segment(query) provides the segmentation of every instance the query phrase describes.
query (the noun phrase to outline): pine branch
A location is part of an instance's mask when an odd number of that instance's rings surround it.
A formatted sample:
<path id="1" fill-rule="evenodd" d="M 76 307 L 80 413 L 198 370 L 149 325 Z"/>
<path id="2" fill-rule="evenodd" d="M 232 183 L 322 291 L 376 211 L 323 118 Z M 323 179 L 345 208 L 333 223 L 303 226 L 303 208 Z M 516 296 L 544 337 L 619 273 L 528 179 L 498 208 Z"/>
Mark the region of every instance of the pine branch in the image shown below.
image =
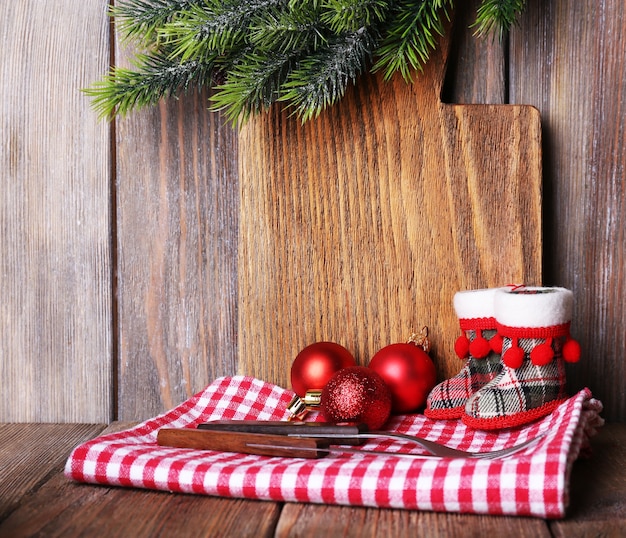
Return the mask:
<path id="1" fill-rule="evenodd" d="M 224 111 L 228 120 L 235 124 L 238 120 L 244 123 L 249 119 L 250 115 L 262 112 L 269 108 L 278 98 L 280 94 L 280 89 L 293 65 L 295 60 L 293 56 L 285 54 L 274 54 L 270 57 L 250 52 L 243 57 L 242 61 L 237 62 L 228 70 L 226 79 L 224 83 L 216 87 L 216 92 L 211 98 L 211 109 Z"/>
<path id="2" fill-rule="evenodd" d="M 364 28 L 348 35 L 338 37 L 326 47 L 319 50 L 301 61 L 296 69 L 291 72 L 283 87 L 284 91 L 279 101 L 285 101 L 295 108 L 297 114 L 304 122 L 319 115 L 323 109 L 337 102 L 344 94 L 349 82 L 355 82 L 356 78 L 364 71 L 371 57 L 374 41 L 371 36 Z"/>
<path id="3" fill-rule="evenodd" d="M 508 32 L 517 19 L 518 15 L 525 9 L 526 0 L 483 0 L 477 11 L 477 17 L 473 27 L 477 27 L 475 35 L 482 36 L 493 32 L 500 40 L 503 38 L 504 33 Z"/>
<path id="4" fill-rule="evenodd" d="M 443 20 L 449 17 L 446 9 L 447 5 L 452 6 L 452 0 L 410 0 L 398 2 L 394 13 L 385 33 L 382 43 L 377 51 L 378 59 L 373 67 L 373 71 L 383 70 L 385 80 L 390 79 L 395 72 L 399 71 L 407 82 L 412 81 L 412 72 L 416 70 L 422 71 L 424 66 L 437 43 L 436 35 L 443 35 L 444 31 Z"/>
<path id="5" fill-rule="evenodd" d="M 225 78 L 212 98 L 211 108 L 223 110 L 231 121 L 245 120 L 252 114 L 261 112 L 278 100 L 287 103 L 305 122 L 342 98 L 348 85 L 367 69 L 383 71 L 386 80 L 398 71 L 409 82 L 414 72 L 423 68 L 443 31 L 453 0 L 120 0 L 111 11 L 123 39 L 137 41 L 143 53 L 136 56 L 134 69 L 113 68 L 107 77 L 84 91 L 93 98 L 93 107 L 104 117 L 123 115 L 134 109 L 155 104 L 161 99 L 196 86 L 214 86 L 213 72 L 220 72 Z M 477 35 L 492 32 L 501 35 L 510 28 L 525 5 L 525 0 L 482 0 L 475 24 Z"/>
<path id="6" fill-rule="evenodd" d="M 125 40 L 136 40 L 145 46 L 154 43 L 157 39 L 157 30 L 179 13 L 197 4 L 202 4 L 205 0 L 127 0 L 111 8 L 110 15 L 115 18 L 117 28 Z"/>
<path id="7" fill-rule="evenodd" d="M 83 90 L 85 94 L 93 98 L 92 105 L 101 118 L 111 118 L 116 115 L 125 116 L 130 110 L 156 104 L 160 99 L 170 96 L 180 91 L 185 92 L 194 86 L 199 87 L 210 82 L 214 66 L 211 62 L 190 61 L 182 63 L 171 60 L 167 55 L 159 54 L 152 55 L 137 55 L 135 63 L 135 70 L 118 67 L 112 69 L 109 75 L 89 88 Z"/>
<path id="8" fill-rule="evenodd" d="M 336 34 L 356 31 L 363 27 L 370 27 L 383 21 L 393 2 L 382 0 L 326 0 L 324 3 L 324 10 L 321 16 L 321 20 Z"/>
<path id="9" fill-rule="evenodd" d="M 286 0 L 206 0 L 202 5 L 191 6 L 172 21 L 165 24 L 160 33 L 164 40 L 174 48 L 174 55 L 184 61 L 190 58 L 200 58 L 208 51 L 215 51 L 221 54 L 231 54 L 243 49 L 248 39 L 248 30 L 251 20 L 268 10 L 279 9 L 285 5 Z"/>
<path id="10" fill-rule="evenodd" d="M 320 18 L 320 9 L 311 3 L 303 2 L 295 9 L 269 10 L 258 14 L 251 22 L 249 29 L 249 42 L 258 50 L 267 53 L 276 52 L 280 54 L 286 54 L 292 51 L 315 50 L 327 41 L 328 28 L 323 24 Z"/>

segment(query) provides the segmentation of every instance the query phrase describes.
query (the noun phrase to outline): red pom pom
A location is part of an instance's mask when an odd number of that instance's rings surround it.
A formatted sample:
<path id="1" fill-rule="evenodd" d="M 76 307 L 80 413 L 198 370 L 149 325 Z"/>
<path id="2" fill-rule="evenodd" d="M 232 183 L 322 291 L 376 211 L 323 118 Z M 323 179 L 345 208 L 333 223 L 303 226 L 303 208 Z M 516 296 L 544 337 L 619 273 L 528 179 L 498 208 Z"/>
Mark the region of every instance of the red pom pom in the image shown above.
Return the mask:
<path id="1" fill-rule="evenodd" d="M 480 359 L 484 358 L 488 356 L 491 350 L 489 343 L 482 335 L 479 335 L 470 343 L 469 348 L 470 355 L 475 358 Z"/>
<path id="2" fill-rule="evenodd" d="M 467 359 L 469 356 L 469 348 L 470 344 L 468 338 L 464 335 L 458 337 L 454 345 L 455 352 L 460 359 Z"/>
<path id="3" fill-rule="evenodd" d="M 530 353 L 530 357 L 533 364 L 537 366 L 544 366 L 551 362 L 554 357 L 554 351 L 552 348 L 550 341 L 547 341 L 534 347 Z"/>
<path id="4" fill-rule="evenodd" d="M 490 339 L 489 344 L 490 346 L 492 351 L 497 354 L 502 354 L 503 339 L 501 335 L 497 333 Z"/>
<path id="5" fill-rule="evenodd" d="M 376 430 L 383 426 L 390 416 L 392 401 L 390 391 L 381 376 L 372 370 L 362 366 L 355 366 L 342 369 L 333 376 L 323 389 L 320 401 L 320 408 L 327 421 L 334 422 L 344 422 L 365 423 L 370 430 Z"/>
<path id="6" fill-rule="evenodd" d="M 504 364 L 509 367 L 515 369 L 519 368 L 523 363 L 525 354 L 523 349 L 516 347 L 511 347 L 506 351 L 502 357 Z"/>
<path id="7" fill-rule="evenodd" d="M 581 352 L 581 348 L 579 343 L 575 340 L 570 338 L 565 342 L 563 346 L 562 353 L 564 360 L 570 363 L 574 363 L 580 361 Z"/>

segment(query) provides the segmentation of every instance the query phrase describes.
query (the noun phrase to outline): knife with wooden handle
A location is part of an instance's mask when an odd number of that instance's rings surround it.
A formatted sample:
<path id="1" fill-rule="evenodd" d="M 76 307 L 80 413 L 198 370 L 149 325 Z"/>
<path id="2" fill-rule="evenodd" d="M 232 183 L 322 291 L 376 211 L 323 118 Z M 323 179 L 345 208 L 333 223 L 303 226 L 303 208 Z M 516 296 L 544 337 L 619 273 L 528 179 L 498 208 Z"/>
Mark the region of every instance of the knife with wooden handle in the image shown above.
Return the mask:
<path id="1" fill-rule="evenodd" d="M 330 434 L 332 438 L 295 437 L 288 435 L 280 435 L 200 429 L 186 428 L 163 428 L 158 431 L 157 441 L 159 445 L 186 448 L 224 452 L 233 452 L 269 456 L 297 458 L 320 458 L 331 453 L 342 455 L 355 454 L 363 456 L 368 455 L 409 458 L 430 458 L 430 455 L 350 448 L 333 444 L 337 439 Z"/>
<path id="2" fill-rule="evenodd" d="M 306 458 L 320 458 L 328 454 L 329 441 L 315 438 L 300 438 L 258 433 L 223 431 L 216 431 L 188 428 L 161 428 L 157 433 L 157 445 L 181 448 L 187 448 L 225 452 L 232 452 L 270 456 Z"/>

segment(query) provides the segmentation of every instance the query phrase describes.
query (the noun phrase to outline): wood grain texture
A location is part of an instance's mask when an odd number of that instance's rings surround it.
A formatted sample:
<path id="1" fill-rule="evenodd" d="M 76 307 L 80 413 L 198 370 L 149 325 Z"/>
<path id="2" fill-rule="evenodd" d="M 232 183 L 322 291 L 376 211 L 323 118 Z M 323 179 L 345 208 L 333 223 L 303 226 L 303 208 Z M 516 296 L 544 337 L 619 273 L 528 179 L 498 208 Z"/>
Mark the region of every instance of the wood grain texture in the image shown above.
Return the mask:
<path id="1" fill-rule="evenodd" d="M 477 10 L 482 0 L 466 0 L 455 5 L 451 38 L 451 50 L 446 72 L 442 98 L 446 103 L 467 104 L 507 104 L 508 92 L 506 67 L 507 63 L 506 42 L 488 36 L 480 38 L 474 34 L 472 25 L 475 23 Z"/>
<path id="2" fill-rule="evenodd" d="M 74 483 L 63 476 L 64 459 L 69 455 L 69 448 L 80 442 L 87 429 L 95 426 L 59 425 L 42 428 L 51 439 L 38 450 L 35 445 L 40 439 L 37 429 L 40 425 L 0 425 L 0 434 L 18 431 L 16 437 L 25 444 L 18 450 L 14 443 L 8 448 L 9 459 L 0 450 L 0 462 L 11 462 L 25 451 L 30 462 L 46 464 L 42 454 L 44 445 L 50 450 L 49 457 L 55 463 L 46 466 L 47 474 L 39 474 L 46 482 L 31 491 L 24 486 L 16 491 L 22 496 L 10 514 L 0 512 L 1 537 L 42 536 L 56 537 L 77 536 L 117 537 L 122 536 L 146 537 L 163 536 L 191 537 L 200 536 L 229 536 L 263 538 L 272 536 L 280 510 L 278 503 L 226 499 L 124 488 L 115 488 Z M 13 475 L 26 479 L 42 470 L 35 466 L 28 468 L 23 466 Z M 131 424 L 115 423 L 101 433 L 111 433 L 128 428 Z M 6 476 L 3 472 L 0 476 L 0 493 L 4 492 Z M 32 448 L 24 450 L 24 446 Z"/>
<path id="3" fill-rule="evenodd" d="M 107 421 L 112 419 L 112 396 L 110 162 L 108 125 L 98 122 L 87 98 L 79 91 L 107 69 L 109 58 L 107 7 L 103 0 L 59 0 L 47 9 L 39 1 L 1 2 L 0 7 L 0 45 L 4 54 L 0 66 L 0 249 L 0 377 L 3 392 L 0 402 L 0 421 Z"/>
<path id="4" fill-rule="evenodd" d="M 243 127 L 239 137 L 241 198 L 239 276 L 239 371 L 289 387 L 289 368 L 298 351 L 314 341 L 333 340 L 349 348 L 364 365 L 378 349 L 390 343 L 406 340 L 412 331 L 428 325 L 440 378 L 453 376 L 460 368 L 452 347 L 460 329 L 452 307 L 452 296 L 459 290 L 541 280 L 541 178 L 540 119 L 535 108 L 524 106 L 445 105 L 440 99 L 445 62 L 443 46 L 412 86 L 397 79 L 387 84 L 377 77 L 364 77 L 339 105 L 304 126 L 277 108 Z"/>
<path id="5" fill-rule="evenodd" d="M 510 93 L 512 102 L 534 104 L 541 111 L 545 136 L 545 278 L 548 283 L 568 287 L 574 291 L 575 305 L 572 333 L 581 343 L 584 355 L 579 363 L 567 368 L 570 393 L 588 385 L 603 402 L 607 419 L 626 421 L 626 356 L 623 338 L 626 321 L 626 232 L 626 197 L 624 185 L 624 173 L 626 166 L 626 99 L 626 4 L 620 0 L 592 2 L 567 1 L 530 2 L 518 29 L 512 35 L 510 66 Z"/>
<path id="6" fill-rule="evenodd" d="M 230 126 L 225 124 L 221 116 L 208 112 L 208 95 L 203 93 L 164 103 L 155 108 L 135 114 L 117 124 L 117 210 L 119 329 L 119 418 L 126 420 L 146 419 L 176 405 L 202 389 L 220 375 L 232 374 L 236 370 L 237 350 L 236 338 L 238 185 L 236 164 L 237 141 Z"/>
<path id="7" fill-rule="evenodd" d="M 604 426 L 596 437 L 592 438 L 593 456 L 588 459 L 579 459 L 574 465 L 571 481 L 570 504 L 566 520 L 549 523 L 553 537 L 566 538 L 582 536 L 602 536 L 617 538 L 623 536 L 626 522 L 626 424 L 611 423 Z"/>
<path id="8" fill-rule="evenodd" d="M 506 536 L 547 538 L 551 536 L 546 522 L 541 519 L 453 514 L 442 514 L 414 511 L 319 505 L 291 504 L 284 505 L 275 535 L 276 538 L 315 536 L 353 538 L 385 536 L 394 537 L 405 536 L 481 538 L 485 536 Z"/>
<path id="9" fill-rule="evenodd" d="M 99 434 L 106 427 L 102 425 L 77 424 L 71 425 L 47 424 L 0 424 L 0 521 L 7 517 L 18 505 L 23 497 L 37 488 L 62 468 L 72 449 L 77 445 Z"/>

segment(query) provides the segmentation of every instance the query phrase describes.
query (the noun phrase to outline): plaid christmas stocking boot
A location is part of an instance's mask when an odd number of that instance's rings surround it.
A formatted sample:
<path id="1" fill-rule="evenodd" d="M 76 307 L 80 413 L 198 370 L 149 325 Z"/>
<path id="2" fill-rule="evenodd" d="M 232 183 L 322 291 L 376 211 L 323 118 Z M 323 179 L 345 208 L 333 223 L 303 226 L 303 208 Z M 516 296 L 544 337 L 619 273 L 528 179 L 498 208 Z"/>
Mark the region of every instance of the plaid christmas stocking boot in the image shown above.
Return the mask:
<path id="1" fill-rule="evenodd" d="M 453 303 L 463 335 L 459 337 L 455 343 L 455 353 L 465 362 L 460 372 L 453 377 L 435 386 L 428 396 L 424 414 L 430 419 L 458 419 L 463 415 L 467 399 L 494 378 L 502 368 L 500 356 L 502 340 L 496 332 L 496 323 L 494 315 L 494 297 L 496 288 L 457 292 L 454 297 Z"/>
<path id="2" fill-rule="evenodd" d="M 573 303 L 573 293 L 563 288 L 542 288 L 520 287 L 512 289 L 498 289 L 495 295 L 495 315 L 498 331 L 502 338 L 502 371 L 490 382 L 468 399 L 462 419 L 466 425 L 480 429 L 499 429 L 520 426 L 549 414 L 566 398 L 564 361 L 575 362 L 580 358 L 580 346 L 569 334 Z"/>

